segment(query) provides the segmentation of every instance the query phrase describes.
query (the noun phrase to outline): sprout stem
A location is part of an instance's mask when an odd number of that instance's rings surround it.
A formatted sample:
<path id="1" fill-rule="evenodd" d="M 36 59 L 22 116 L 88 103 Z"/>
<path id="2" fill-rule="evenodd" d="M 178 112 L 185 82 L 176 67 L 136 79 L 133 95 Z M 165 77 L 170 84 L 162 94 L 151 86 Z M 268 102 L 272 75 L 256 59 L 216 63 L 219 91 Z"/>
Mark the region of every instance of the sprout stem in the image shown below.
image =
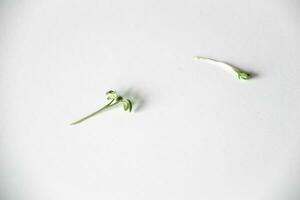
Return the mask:
<path id="1" fill-rule="evenodd" d="M 114 106 L 118 104 L 122 104 L 125 111 L 127 111 L 131 112 L 132 107 L 132 103 L 129 99 L 125 99 L 125 100 L 114 91 L 111 90 L 106 93 L 107 97 L 108 100 L 112 100 L 110 102 L 103 107 L 96 111 L 74 122 L 69 125 L 75 125 L 80 123 L 102 112 L 103 111 L 113 107 Z"/>
<path id="2" fill-rule="evenodd" d="M 82 118 L 81 119 L 74 122 L 69 125 L 75 125 L 80 123 L 98 114 L 103 111 L 112 107 L 118 103 L 119 102 L 117 102 L 113 104 L 111 103 L 115 100 L 112 100 L 111 102 L 98 110 Z"/>
<path id="3" fill-rule="evenodd" d="M 222 61 L 206 57 L 196 56 L 195 55 L 194 59 L 199 60 L 206 61 L 213 64 L 219 64 L 226 67 L 230 69 L 237 74 L 237 76 L 239 79 L 246 80 L 250 78 L 251 78 L 250 74 L 244 71 L 243 71 L 237 67 L 229 63 Z"/>

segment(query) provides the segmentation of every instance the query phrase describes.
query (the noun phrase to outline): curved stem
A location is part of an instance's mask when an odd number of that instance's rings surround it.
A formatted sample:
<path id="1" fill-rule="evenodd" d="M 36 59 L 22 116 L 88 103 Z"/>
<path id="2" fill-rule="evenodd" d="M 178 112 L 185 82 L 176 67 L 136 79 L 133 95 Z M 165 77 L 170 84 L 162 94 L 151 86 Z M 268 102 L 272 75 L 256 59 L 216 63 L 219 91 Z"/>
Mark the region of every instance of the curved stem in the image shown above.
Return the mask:
<path id="1" fill-rule="evenodd" d="M 193 58 L 200 60 L 204 60 L 209 62 L 216 63 L 227 66 L 228 67 L 234 70 L 234 71 L 236 70 L 240 71 L 241 70 L 237 67 L 231 64 L 224 61 L 222 61 L 206 57 L 196 56 Z"/>
<path id="2" fill-rule="evenodd" d="M 76 121 L 70 124 L 71 125 L 75 125 L 80 123 L 94 116 L 107 109 L 119 103 L 117 100 L 114 104 L 113 102 L 115 101 L 113 99 L 112 101 L 103 107 L 96 111 L 84 117 L 79 120 Z"/>
<path id="3" fill-rule="evenodd" d="M 246 80 L 250 78 L 251 76 L 250 74 L 231 64 L 226 62 L 210 58 L 198 56 L 193 57 L 198 60 L 203 60 L 211 63 L 215 63 L 226 67 L 229 69 L 230 69 L 237 74 L 238 78 L 241 79 Z"/>

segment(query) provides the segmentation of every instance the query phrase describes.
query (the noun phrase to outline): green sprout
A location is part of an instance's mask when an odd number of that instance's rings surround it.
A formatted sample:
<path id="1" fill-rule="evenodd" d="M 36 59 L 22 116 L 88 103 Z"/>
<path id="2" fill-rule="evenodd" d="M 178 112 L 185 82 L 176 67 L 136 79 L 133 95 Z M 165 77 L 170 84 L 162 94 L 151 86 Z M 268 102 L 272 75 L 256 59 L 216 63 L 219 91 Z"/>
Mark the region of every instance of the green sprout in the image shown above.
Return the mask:
<path id="1" fill-rule="evenodd" d="M 193 57 L 197 60 L 200 60 L 209 62 L 215 64 L 219 64 L 224 66 L 230 69 L 234 72 L 235 72 L 238 78 L 239 79 L 243 80 L 247 80 L 251 78 L 251 77 L 250 73 L 243 71 L 237 67 L 232 65 L 233 64 L 230 64 L 226 62 L 220 61 L 215 59 L 204 57 L 198 56 Z"/>
<path id="2" fill-rule="evenodd" d="M 73 125 L 78 124 L 100 113 L 103 111 L 107 110 L 113 107 L 118 105 L 122 105 L 125 112 L 126 111 L 131 112 L 132 108 L 132 102 L 128 99 L 123 98 L 123 97 L 118 95 L 116 91 L 111 90 L 107 92 L 106 93 L 107 100 L 110 100 L 110 102 L 98 110 L 84 117 L 83 118 L 72 123 L 69 125 Z"/>

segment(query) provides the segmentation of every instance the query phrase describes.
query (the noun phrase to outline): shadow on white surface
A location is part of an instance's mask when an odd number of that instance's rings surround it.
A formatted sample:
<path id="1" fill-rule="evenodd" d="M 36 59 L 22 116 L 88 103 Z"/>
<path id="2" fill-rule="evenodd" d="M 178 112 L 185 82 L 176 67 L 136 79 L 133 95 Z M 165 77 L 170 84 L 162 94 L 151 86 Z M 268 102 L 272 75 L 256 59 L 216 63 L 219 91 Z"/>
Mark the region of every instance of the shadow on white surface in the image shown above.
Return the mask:
<path id="1" fill-rule="evenodd" d="M 124 97 L 132 100 L 133 104 L 133 111 L 136 112 L 140 112 L 147 108 L 147 99 L 148 99 L 142 91 L 132 87 L 132 88 L 127 89 L 122 92 L 123 95 L 124 93 Z"/>

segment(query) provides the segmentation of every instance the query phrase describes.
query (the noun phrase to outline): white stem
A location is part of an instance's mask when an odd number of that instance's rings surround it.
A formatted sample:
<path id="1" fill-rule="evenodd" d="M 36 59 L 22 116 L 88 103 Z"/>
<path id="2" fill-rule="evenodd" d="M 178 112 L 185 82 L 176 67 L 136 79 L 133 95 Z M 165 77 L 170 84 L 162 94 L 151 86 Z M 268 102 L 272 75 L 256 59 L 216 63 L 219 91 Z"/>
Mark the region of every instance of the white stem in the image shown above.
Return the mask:
<path id="1" fill-rule="evenodd" d="M 194 59 L 206 62 L 206 63 L 215 64 L 216 64 L 223 67 L 225 69 L 230 69 L 231 73 L 233 69 L 235 73 L 237 69 L 238 71 L 238 68 L 226 62 L 210 58 L 198 56 L 195 56 Z"/>

